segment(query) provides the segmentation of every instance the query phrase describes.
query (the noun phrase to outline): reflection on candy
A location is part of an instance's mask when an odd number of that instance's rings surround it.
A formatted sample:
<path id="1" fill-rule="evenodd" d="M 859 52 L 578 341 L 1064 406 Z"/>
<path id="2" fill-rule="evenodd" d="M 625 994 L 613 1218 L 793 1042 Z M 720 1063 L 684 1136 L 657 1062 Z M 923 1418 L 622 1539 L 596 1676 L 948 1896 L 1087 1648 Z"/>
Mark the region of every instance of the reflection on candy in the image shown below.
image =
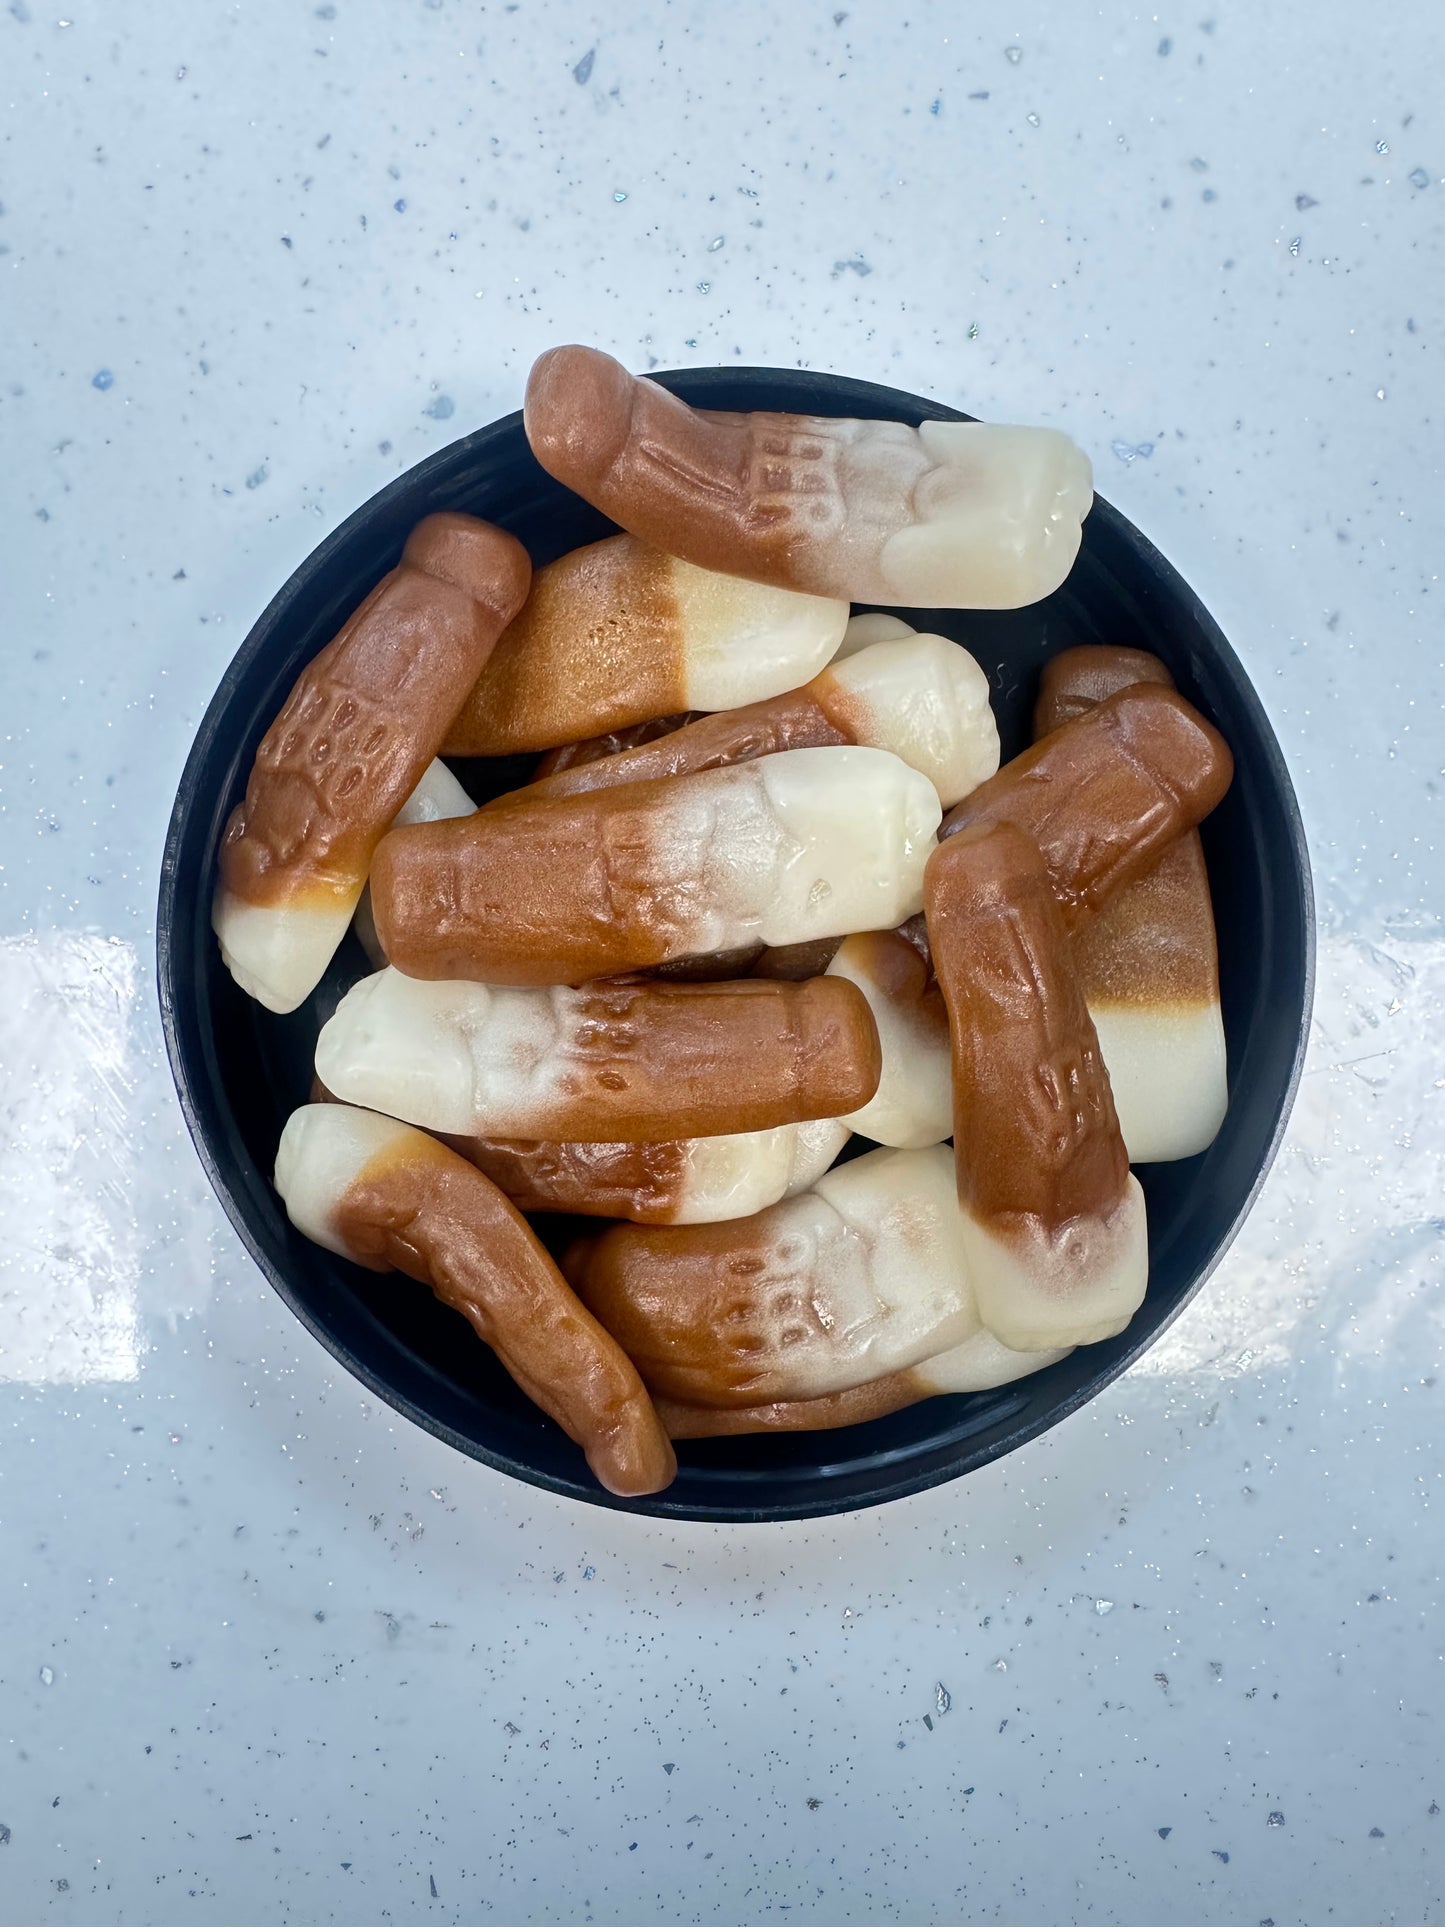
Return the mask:
<path id="1" fill-rule="evenodd" d="M 231 815 L 222 843 L 212 919 L 226 964 L 241 987 L 275 1012 L 294 1010 L 314 989 L 349 925 L 379 840 L 417 784 L 499 635 L 525 597 L 531 565 L 512 536 L 466 515 L 438 514 L 417 524 L 395 568 L 303 671 L 258 750 L 244 799 Z"/>
<path id="2" fill-rule="evenodd" d="M 1197 830 L 1188 830 L 1167 848 L 1151 870 L 1116 894 L 1074 938 L 1075 960 L 1110 1081 L 1123 1139 L 1132 1164 L 1195 1156 L 1214 1140 L 1227 1108 L 1227 1074 L 1214 919 L 1202 845 Z M 1128 685 L 1150 682 L 1173 687 L 1168 671 L 1156 656 L 1132 649 L 1086 645 L 1065 651 L 1046 665 L 1033 722 L 1039 738 Z"/>
<path id="3" fill-rule="evenodd" d="M 317 1243 L 375 1271 L 398 1269 L 430 1287 L 440 1300 L 465 1316 L 524 1392 L 582 1446 L 595 1477 L 614 1494 L 635 1495 L 662 1490 L 675 1475 L 675 1457 L 635 1370 L 617 1345 L 580 1304 L 520 1214 L 488 1179 L 436 1141 L 389 1118 L 339 1105 L 315 1103 L 294 1112 L 278 1148 L 275 1181 L 294 1225 Z"/>
<path id="4" fill-rule="evenodd" d="M 880 1035 L 882 1069 L 876 1096 L 845 1120 L 854 1132 L 890 1147 L 917 1148 L 938 1144 L 952 1134 L 951 1056 L 947 1016 L 942 996 L 917 948 L 895 930 L 851 936 L 844 941 L 828 967 L 828 975 L 852 981 L 867 999 Z"/>
<path id="5" fill-rule="evenodd" d="M 622 534 L 572 552 L 537 571 L 526 604 L 501 639 L 445 740 L 448 755 L 497 755 L 559 746 L 678 711 L 730 709 L 796 687 L 813 677 L 835 653 L 849 617 L 845 601 L 759 585 L 657 552 Z"/>
<path id="6" fill-rule="evenodd" d="M 657 1414 L 670 1437 L 677 1440 L 767 1432 L 829 1430 L 874 1420 L 934 1396 L 991 1390 L 1039 1371 L 1069 1355 L 1069 1347 L 1046 1352 L 1016 1352 L 1004 1346 L 986 1330 L 980 1330 L 962 1344 L 911 1367 L 866 1384 L 819 1398 L 779 1401 L 747 1407 L 716 1408 L 691 1406 L 660 1398 L 656 1402 Z"/>
<path id="7" fill-rule="evenodd" d="M 546 1142 L 458 1136 L 448 1141 L 499 1186 L 520 1209 L 619 1218 L 650 1224 L 688 1224 L 746 1217 L 806 1188 L 827 1170 L 851 1134 L 847 1125 L 838 1119 L 821 1119 L 754 1132 L 653 1143 Z"/>
<path id="8" fill-rule="evenodd" d="M 1095 1342 L 1121 1330 L 1144 1297 L 1148 1263 L 1143 1195 L 1128 1165 L 1105 1072 L 1048 872 L 1035 844 L 1009 824 L 967 830 L 938 847 L 926 877 L 926 914 L 935 970 L 946 1001 L 953 1047 L 954 1137 L 962 1235 L 982 1323 L 1007 1347 L 1028 1351 Z"/>
<path id="9" fill-rule="evenodd" d="M 390 968 L 353 986 L 317 1038 L 316 1071 L 326 1088 L 345 1101 L 374 1108 L 427 1129 L 465 1136 L 595 1143 L 646 1143 L 759 1130 L 853 1111 L 876 1091 L 879 1073 L 878 1034 L 863 996 L 850 984 L 826 978 L 799 985 L 771 983 L 671 984 L 629 979 L 568 988 L 499 989 L 458 981 L 422 981 Z"/>
<path id="10" fill-rule="evenodd" d="M 474 812 L 476 805 L 447 765 L 439 760 L 433 760 L 393 820 L 393 826 L 465 816 Z M 373 966 L 382 969 L 387 961 L 376 933 L 368 886 L 364 888 L 354 916 L 356 934 Z"/>
<path id="11" fill-rule="evenodd" d="M 940 636 L 910 634 L 876 643 L 824 671 L 801 688 L 747 706 L 700 719 L 646 743 L 554 772 L 530 785 L 526 796 L 557 796 L 739 764 L 795 748 L 852 743 L 888 750 L 930 779 L 946 809 L 998 770 L 999 746 L 986 677 L 968 651 Z"/>
<path id="12" fill-rule="evenodd" d="M 925 607 L 1014 608 L 1047 596 L 1063 582 L 1079 548 L 1082 522 L 1093 501 L 1088 458 L 1058 430 L 928 421 L 916 428 L 894 422 L 697 411 L 595 350 L 574 346 L 551 350 L 535 363 L 527 387 L 524 425 L 541 466 L 637 537 L 700 566 L 821 595 Z"/>
<path id="13" fill-rule="evenodd" d="M 1120 691 L 1051 733 L 1005 766 L 947 814 L 939 835 L 949 837 L 965 827 L 1010 823 L 1025 833 L 1040 849 L 1067 927 L 1076 931 L 1118 891 L 1151 869 L 1167 846 L 1207 815 L 1225 794 L 1232 776 L 1232 755 L 1216 730 L 1172 688 L 1137 685 Z"/>
<path id="14" fill-rule="evenodd" d="M 505 983 L 573 983 L 754 943 L 785 944 L 896 924 L 921 906 L 921 875 L 941 815 L 937 795 L 929 781 L 887 752 L 868 748 L 830 747 L 794 750 L 743 765 L 554 799 L 517 798 L 464 820 L 396 829 L 383 840 L 372 865 L 373 904 L 379 936 L 391 960 L 411 975 Z"/>
<path id="15" fill-rule="evenodd" d="M 980 1325 L 968 1280 L 951 1153 L 940 1147 L 916 1151 L 878 1150 L 833 1169 L 805 1193 L 742 1221 L 686 1228 L 619 1226 L 573 1247 L 563 1266 L 581 1296 L 629 1355 L 654 1393 L 689 1405 L 748 1406 L 824 1395 L 871 1382 L 964 1342 Z"/>

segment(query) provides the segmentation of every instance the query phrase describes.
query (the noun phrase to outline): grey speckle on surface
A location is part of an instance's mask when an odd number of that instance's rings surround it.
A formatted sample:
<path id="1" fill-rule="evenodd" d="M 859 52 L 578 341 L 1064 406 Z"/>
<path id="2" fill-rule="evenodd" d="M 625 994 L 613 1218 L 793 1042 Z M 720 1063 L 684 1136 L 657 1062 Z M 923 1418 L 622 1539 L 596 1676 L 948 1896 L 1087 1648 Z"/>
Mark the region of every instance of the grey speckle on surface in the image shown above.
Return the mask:
<path id="1" fill-rule="evenodd" d="M 9 1845 L 12 1837 L 11 1828 L 7 1823 L 0 1822 L 0 1846 L 5 1846 Z"/>
<path id="2" fill-rule="evenodd" d="M 1212 1849 L 1211 1851 L 1215 1857 L 1223 1863 L 1228 1864 L 1230 1859 L 1230 1855 L 1228 1851 L 1219 1849 Z"/>
<path id="3" fill-rule="evenodd" d="M 1171 1826 L 1163 1826 L 1156 1829 L 1158 1836 L 1162 1841 L 1169 1837 L 1173 1830 Z"/>
<path id="4" fill-rule="evenodd" d="M 1424 189 L 1430 185 L 1430 177 L 1424 167 L 1415 167 L 1409 174 L 1407 178 L 1412 186 L 1417 189 Z"/>
<path id="5" fill-rule="evenodd" d="M 455 404 L 451 396 L 444 394 L 439 394 L 423 408 L 423 414 L 438 421 L 450 419 L 455 412 Z"/>
<path id="6" fill-rule="evenodd" d="M 1445 1078 L 1445 823 L 1438 515 L 1445 261 L 1438 246 L 1445 10 L 1396 7 L 1386 28 L 1355 0 L 1218 8 L 1218 26 L 1128 0 L 1035 10 L 878 4 L 499 4 L 79 7 L 0 4 L 6 126 L 3 240 L 4 779 L 0 779 L 0 1208 L 26 1231 L 0 1264 L 0 1456 L 4 1485 L 0 1648 L 9 1669 L 0 1788 L 4 1918 L 230 1927 L 240 1834 L 248 1919 L 493 1919 L 524 1927 L 951 1921 L 977 1896 L 1018 1921 L 1234 1927 L 1271 1892 L 1298 1922 L 1420 1921 L 1444 1820 L 1445 1738 L 1417 1685 L 1438 1670 L 1436 1507 L 1445 1469 L 1439 1231 Z M 562 341 L 594 342 L 634 368 L 738 363 L 835 370 L 940 399 L 987 420 L 1058 425 L 1087 449 L 1101 488 L 1197 589 L 1250 672 L 1300 796 L 1319 903 L 1318 984 L 1308 1063 L 1280 1152 L 1238 1241 L 1164 1337 L 1065 1426 L 957 1484 L 870 1513 L 762 1529 L 685 1525 L 572 1504 L 457 1455 L 361 1388 L 298 1324 L 234 1234 L 192 1150 L 167 1069 L 152 963 L 156 870 L 180 771 L 237 643 L 300 561 L 370 495 L 459 432 L 515 410 L 533 356 Z M 420 1290 L 398 1276 L 366 1285 L 380 1308 Z"/>
<path id="7" fill-rule="evenodd" d="M 1385 1837 L 1384 1830 L 1378 1827 L 1372 1827 L 1369 1831 L 1369 1837 L 1372 1839 L 1381 1839 Z"/>

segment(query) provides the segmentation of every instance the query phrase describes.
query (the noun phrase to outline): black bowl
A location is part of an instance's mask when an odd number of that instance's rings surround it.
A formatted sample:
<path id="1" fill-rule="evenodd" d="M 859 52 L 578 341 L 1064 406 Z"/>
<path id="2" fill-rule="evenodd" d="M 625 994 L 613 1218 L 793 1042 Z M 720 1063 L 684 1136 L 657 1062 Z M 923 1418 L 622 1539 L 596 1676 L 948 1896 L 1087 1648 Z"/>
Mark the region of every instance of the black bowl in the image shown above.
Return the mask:
<path id="1" fill-rule="evenodd" d="M 1203 826 L 1218 930 L 1230 1087 L 1229 1112 L 1216 1142 L 1199 1158 L 1140 1170 L 1148 1202 L 1151 1271 L 1147 1299 L 1126 1331 L 1015 1385 L 988 1393 L 943 1397 L 846 1431 L 684 1444 L 674 1485 L 653 1499 L 617 1500 L 592 1481 L 578 1449 L 524 1397 L 463 1323 L 410 1280 L 366 1272 L 314 1246 L 292 1228 L 269 1181 L 279 1134 L 291 1109 L 307 1099 L 317 1027 L 367 965 L 349 937 L 316 995 L 294 1015 L 279 1019 L 242 995 L 223 966 L 208 921 L 220 834 L 243 790 L 257 745 L 299 672 L 398 557 L 408 531 L 424 514 L 451 507 L 487 517 L 517 534 L 539 566 L 613 526 L 540 470 L 515 413 L 433 455 L 373 497 L 308 558 L 272 601 L 236 655 L 208 709 L 184 771 L 166 842 L 158 912 L 158 978 L 164 1033 L 184 1115 L 211 1183 L 254 1258 L 298 1318 L 366 1387 L 461 1451 L 526 1481 L 586 1501 L 660 1516 L 753 1521 L 827 1515 L 887 1501 L 960 1476 L 1024 1444 L 1094 1396 L 1158 1338 L 1213 1269 L 1247 1213 L 1278 1145 L 1301 1070 L 1313 985 L 1313 910 L 1304 829 L 1281 753 L 1255 693 L 1220 630 L 1170 564 L 1116 510 L 1098 501 L 1085 526 L 1082 554 L 1065 587 L 1042 603 L 1014 613 L 899 611 L 918 625 L 964 642 L 989 673 L 1006 757 L 1024 747 L 1041 663 L 1072 643 L 1108 642 L 1153 650 L 1232 746 L 1237 773 L 1228 797 Z M 829 375 L 741 367 L 658 375 L 661 383 L 696 406 L 902 420 L 966 419 L 955 411 L 899 391 Z M 526 779 L 531 758 L 463 765 L 461 774 L 479 801 Z"/>

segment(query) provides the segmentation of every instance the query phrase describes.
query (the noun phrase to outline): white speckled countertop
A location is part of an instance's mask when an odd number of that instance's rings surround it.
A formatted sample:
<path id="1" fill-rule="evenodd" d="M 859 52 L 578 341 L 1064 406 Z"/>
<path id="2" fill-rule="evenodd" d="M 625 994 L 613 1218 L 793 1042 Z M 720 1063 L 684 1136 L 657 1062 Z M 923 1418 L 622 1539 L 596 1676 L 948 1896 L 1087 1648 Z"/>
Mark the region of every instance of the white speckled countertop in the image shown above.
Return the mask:
<path id="1" fill-rule="evenodd" d="M 428 1921 L 1202 1923 L 1419 1927 L 1445 1918 L 1440 1543 L 1445 968 L 1440 550 L 1445 233 L 1445 21 L 1437 8 L 1201 0 L 1187 9 L 873 0 L 827 4 L 217 0 L 0 0 L 0 660 L 0 1117 L 0 1924 Z M 513 407 L 537 350 L 591 339 L 636 365 L 808 363 L 927 392 L 987 416 L 1058 422 L 1094 451 L 1100 486 L 1163 547 L 1212 607 L 1258 683 L 1295 775 L 1312 837 L 1322 922 L 1313 1051 L 1288 1143 L 1239 1246 L 1145 1363 L 1053 1434 L 962 1484 L 833 1523 L 741 1529 L 660 1525 L 557 1501 L 466 1462 L 362 1395 L 268 1289 L 221 1217 L 183 1132 L 159 1042 L 151 957 L 159 851 L 182 759 L 222 668 L 277 584 L 346 512 L 427 451 Z"/>

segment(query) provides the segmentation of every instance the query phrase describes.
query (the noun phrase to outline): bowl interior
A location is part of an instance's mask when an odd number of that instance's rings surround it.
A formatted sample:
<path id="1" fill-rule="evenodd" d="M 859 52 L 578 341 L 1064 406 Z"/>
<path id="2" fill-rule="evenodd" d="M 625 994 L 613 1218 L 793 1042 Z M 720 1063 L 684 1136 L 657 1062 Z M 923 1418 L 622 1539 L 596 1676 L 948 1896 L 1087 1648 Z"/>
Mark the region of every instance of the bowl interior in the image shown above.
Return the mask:
<path id="1" fill-rule="evenodd" d="M 201 726 L 179 788 L 164 860 L 158 920 L 158 978 L 168 1051 L 185 1115 L 208 1175 L 244 1241 L 292 1310 L 352 1373 L 406 1415 L 467 1453 L 523 1479 L 590 1502 L 667 1516 L 751 1520 L 819 1515 L 881 1502 L 957 1476 L 1013 1449 L 1089 1399 L 1153 1342 L 1202 1282 L 1236 1232 L 1274 1153 L 1299 1074 L 1313 983 L 1312 903 L 1302 826 L 1282 756 L 1255 694 L 1221 632 L 1176 572 L 1119 513 L 1099 501 L 1087 521 L 1081 557 L 1064 588 L 1041 604 L 1008 614 L 900 609 L 903 618 L 966 645 L 989 674 L 1006 758 L 1025 746 L 1041 663 L 1075 642 L 1106 642 L 1153 650 L 1230 743 L 1237 764 L 1233 788 L 1202 830 L 1215 901 L 1231 1101 L 1219 1138 L 1200 1158 L 1139 1170 L 1148 1203 L 1151 1271 L 1147 1300 L 1125 1333 L 996 1392 L 939 1398 L 869 1424 L 836 1432 L 683 1444 L 676 1484 L 655 1499 L 616 1500 L 595 1484 L 573 1444 L 525 1398 L 464 1324 L 409 1279 L 367 1273 L 313 1246 L 291 1227 L 269 1180 L 282 1124 L 308 1093 L 316 1032 L 345 990 L 370 967 L 350 936 L 314 997 L 291 1017 L 277 1018 L 242 995 L 223 966 L 208 921 L 219 836 L 246 783 L 256 747 L 301 668 L 397 559 L 409 529 L 425 514 L 447 507 L 483 515 L 517 534 L 539 566 L 613 526 L 539 469 L 516 414 L 461 440 L 408 472 L 362 507 L 301 566 L 263 614 L 228 670 Z M 796 371 L 715 369 L 656 377 L 696 406 L 918 420 L 965 418 L 937 404 L 875 385 Z M 527 779 L 533 757 L 458 763 L 458 773 L 479 802 Z M 558 1247 L 579 1221 L 542 1226 Z"/>

